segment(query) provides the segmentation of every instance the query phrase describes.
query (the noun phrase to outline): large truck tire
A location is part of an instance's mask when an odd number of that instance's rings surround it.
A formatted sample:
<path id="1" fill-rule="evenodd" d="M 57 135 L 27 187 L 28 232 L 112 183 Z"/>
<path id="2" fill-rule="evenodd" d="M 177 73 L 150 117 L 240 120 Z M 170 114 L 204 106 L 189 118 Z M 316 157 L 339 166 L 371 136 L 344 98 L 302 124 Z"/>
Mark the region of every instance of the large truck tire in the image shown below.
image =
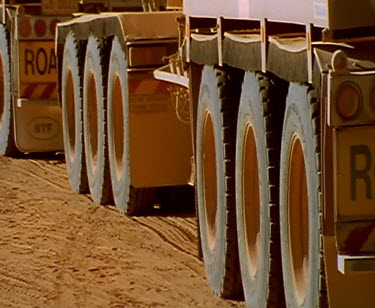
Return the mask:
<path id="1" fill-rule="evenodd" d="M 129 103 L 128 80 L 126 55 L 117 37 L 115 37 L 112 43 L 112 47 L 109 64 L 108 85 L 108 132 L 109 154 L 109 161 L 114 201 L 120 211 L 128 215 L 141 215 L 148 211 L 154 204 L 156 196 L 156 190 L 153 188 L 136 188 L 131 185 L 129 143 Z"/>
<path id="2" fill-rule="evenodd" d="M 11 78 L 10 49 L 7 28 L 0 24 L 0 97 L 0 155 L 13 156 L 17 156 L 19 153 L 15 143 L 13 116 L 13 108 L 11 88 Z"/>
<path id="3" fill-rule="evenodd" d="M 104 41 L 100 40 L 93 36 L 90 36 L 87 45 L 84 69 L 83 87 L 84 143 L 86 158 L 86 163 L 89 186 L 90 191 L 93 201 L 98 204 L 110 204 L 113 200 L 109 165 L 107 141 L 107 119 L 106 115 L 107 101 L 107 77 L 108 61 L 106 53 L 106 45 Z"/>
<path id="4" fill-rule="evenodd" d="M 320 190 L 320 182 L 319 107 L 319 103 L 315 97 L 314 91 L 302 85 L 291 84 L 288 93 L 282 135 L 280 170 L 280 216 L 281 238 L 282 264 L 286 302 L 288 307 L 327 307 L 327 297 L 325 283 L 321 227 Z"/>
<path id="5" fill-rule="evenodd" d="M 61 82 L 61 93 L 63 136 L 65 158 L 69 183 L 73 190 L 78 193 L 88 193 L 88 182 L 86 168 L 84 151 L 83 130 L 82 95 L 82 82 L 83 60 L 84 51 L 72 33 L 69 33 L 66 38 L 63 55 Z"/>
<path id="6" fill-rule="evenodd" d="M 279 185 L 279 158 L 281 138 L 282 120 L 285 104 L 285 97 L 287 88 L 284 83 L 269 79 L 268 77 L 251 72 L 245 73 L 240 102 L 237 126 L 236 161 L 236 192 L 237 214 L 237 226 L 240 266 L 245 298 L 248 307 L 285 307 L 284 291 L 282 279 L 280 241 L 278 189 Z"/>
<path id="7" fill-rule="evenodd" d="M 202 247 L 201 234 L 199 220 L 199 216 L 198 211 L 199 213 L 198 204 L 198 192 L 197 185 L 195 185 L 194 198 L 195 206 L 195 210 L 197 230 L 197 255 L 199 260 L 202 261 L 203 261 L 203 254 Z M 195 178 L 195 183 L 197 183 L 197 181 Z"/>
<path id="8" fill-rule="evenodd" d="M 210 285 L 214 293 L 225 298 L 236 297 L 242 294 L 242 287 L 239 268 L 236 224 L 235 201 L 235 147 L 236 125 L 240 87 L 243 76 L 237 72 L 230 73 L 219 70 L 211 66 L 205 66 L 202 75 L 197 114 L 196 161 L 198 210 L 201 244 L 206 275 Z"/>

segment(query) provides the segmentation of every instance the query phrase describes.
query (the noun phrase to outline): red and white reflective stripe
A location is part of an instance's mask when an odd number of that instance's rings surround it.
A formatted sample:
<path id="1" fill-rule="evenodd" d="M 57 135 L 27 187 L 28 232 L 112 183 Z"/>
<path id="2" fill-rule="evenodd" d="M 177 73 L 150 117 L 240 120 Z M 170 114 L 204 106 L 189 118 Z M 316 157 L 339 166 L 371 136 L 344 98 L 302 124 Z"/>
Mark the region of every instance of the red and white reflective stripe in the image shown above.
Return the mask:
<path id="1" fill-rule="evenodd" d="M 337 235 L 339 247 L 339 251 L 349 252 L 353 253 L 366 252 L 375 252 L 375 221 L 369 221 L 365 222 L 353 222 L 339 223 L 337 226 Z"/>
<path id="2" fill-rule="evenodd" d="M 156 80 L 150 79 L 130 79 L 129 82 L 129 94 L 132 95 L 154 95 L 156 94 L 169 95 L 168 87 L 168 83 Z"/>
<path id="3" fill-rule="evenodd" d="M 51 83 L 47 84 L 30 84 L 21 86 L 21 88 L 22 98 L 33 99 L 55 99 L 57 96 L 57 85 L 54 83 Z"/>
<path id="4" fill-rule="evenodd" d="M 130 104 L 129 111 L 137 113 L 148 113 L 169 112 L 173 108 L 170 99 L 171 95 L 168 89 L 169 85 L 168 83 L 148 78 L 143 79 L 139 78 L 135 79 L 130 78 L 128 83 L 129 89 L 129 96 Z"/>

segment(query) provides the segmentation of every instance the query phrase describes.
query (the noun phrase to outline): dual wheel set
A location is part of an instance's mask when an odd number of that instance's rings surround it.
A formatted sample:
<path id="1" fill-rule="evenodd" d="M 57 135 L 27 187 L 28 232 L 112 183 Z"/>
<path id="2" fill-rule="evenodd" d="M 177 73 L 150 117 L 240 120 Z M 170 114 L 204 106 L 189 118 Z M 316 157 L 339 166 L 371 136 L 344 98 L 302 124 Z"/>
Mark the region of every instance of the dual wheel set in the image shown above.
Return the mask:
<path id="1" fill-rule="evenodd" d="M 202 253 L 207 277 L 214 292 L 224 297 L 232 297 L 244 293 L 248 307 L 283 307 L 320 307 L 325 305 L 326 299 L 319 199 L 320 182 L 319 175 L 319 104 L 311 87 L 282 81 L 275 77 L 253 72 L 244 72 L 230 68 L 218 69 L 211 66 L 203 66 L 197 111 L 196 150 L 198 217 Z"/>
<path id="2" fill-rule="evenodd" d="M 318 307 L 326 302 L 322 248 L 319 193 L 320 188 L 319 141 L 319 104 L 308 86 L 293 84 L 289 85 L 269 76 L 230 69 L 223 71 L 210 66 L 204 66 L 202 73 L 197 115 L 196 140 L 196 160 L 198 215 L 201 245 L 207 277 L 212 288 L 216 294 L 226 297 L 240 294 L 243 288 L 247 304 L 251 307 L 280 306 L 286 302 L 289 307 Z M 140 213 L 153 204 L 154 192 L 152 188 L 134 188 L 130 180 L 128 132 L 129 128 L 128 78 L 125 53 L 116 37 L 109 43 L 91 36 L 86 44 L 79 42 L 71 32 L 66 38 L 61 71 L 61 100 L 63 111 L 64 144 L 69 183 L 76 192 L 89 192 L 96 203 L 105 204 L 114 201 L 121 212 L 131 215 Z M 9 45 L 0 44 L 0 154 L 9 155 L 16 150 L 13 134 Z M 8 42 L 5 27 L 0 27 L 0 42 Z"/>
<path id="3" fill-rule="evenodd" d="M 129 129 L 129 109 L 127 63 L 124 50 L 116 37 L 109 42 L 90 36 L 86 43 L 76 40 L 73 33 L 69 33 L 66 38 L 63 54 L 61 74 L 61 100 L 63 112 L 64 147 L 69 181 L 71 186 L 76 192 L 83 193 L 89 191 L 94 202 L 98 204 L 110 204 L 113 200 L 121 212 L 131 215 L 141 213 L 153 204 L 154 189 L 150 188 L 134 188 L 130 182 L 128 133 Z"/>

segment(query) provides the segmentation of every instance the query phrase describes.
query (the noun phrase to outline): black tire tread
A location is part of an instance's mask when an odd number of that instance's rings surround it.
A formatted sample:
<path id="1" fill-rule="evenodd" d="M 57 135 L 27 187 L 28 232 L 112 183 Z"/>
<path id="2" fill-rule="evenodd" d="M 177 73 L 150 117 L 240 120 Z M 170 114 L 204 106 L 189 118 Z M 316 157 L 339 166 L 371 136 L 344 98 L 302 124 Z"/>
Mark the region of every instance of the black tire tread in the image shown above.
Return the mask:
<path id="1" fill-rule="evenodd" d="M 103 74 L 102 78 L 103 82 L 102 86 L 103 88 L 103 96 L 104 126 L 104 162 L 104 170 L 103 177 L 104 175 L 103 188 L 103 193 L 101 201 L 101 204 L 113 204 L 113 197 L 111 181 L 109 161 L 109 155 L 107 131 L 107 87 L 108 73 L 109 63 L 110 47 L 111 45 L 109 41 L 104 39 L 99 39 L 98 42 L 100 58 L 100 64 L 102 68 L 102 72 Z"/>
<path id="2" fill-rule="evenodd" d="M 113 204 L 113 197 L 111 181 L 109 161 L 108 147 L 107 124 L 107 86 L 109 62 L 110 48 L 111 45 L 109 41 L 104 39 L 99 40 L 100 63 L 102 67 L 103 77 L 102 76 L 103 84 L 103 96 L 104 100 L 103 104 L 104 118 L 103 116 L 104 122 L 104 171 L 103 194 L 101 204 Z"/>
<path id="3" fill-rule="evenodd" d="M 79 77 L 81 80 L 81 86 L 80 90 L 81 94 L 81 100 L 83 96 L 83 72 L 85 60 L 86 46 L 85 42 L 79 41 L 76 46 L 77 46 L 78 57 L 79 69 L 78 68 Z M 85 158 L 85 148 L 83 145 L 82 150 L 82 162 L 81 179 L 81 183 L 79 187 L 79 191 L 78 192 L 83 194 L 88 193 L 89 189 L 89 181 L 87 177 L 87 172 Z M 81 108 L 81 123 L 82 131 L 81 135 L 82 141 L 83 142 L 83 109 Z M 82 102 L 80 107 L 83 107 L 83 103 Z"/>
<path id="4" fill-rule="evenodd" d="M 86 46 L 83 41 L 78 41 L 75 37 L 73 32 L 72 35 L 74 40 L 75 52 L 76 57 L 77 55 L 78 71 L 78 77 L 80 81 L 80 85 L 79 89 L 81 102 L 81 108 L 79 111 L 81 114 L 81 121 L 80 125 L 81 129 L 81 134 L 80 138 L 83 144 L 84 143 L 83 122 L 83 104 L 82 100 L 83 96 L 83 76 L 85 56 Z M 83 194 L 89 192 L 89 185 L 87 176 L 87 172 L 85 160 L 85 151 L 84 146 L 82 146 L 81 161 L 82 162 L 79 176 L 80 180 L 77 187 L 71 187 L 78 193 Z M 63 120 L 64 122 L 64 117 Z"/>
<path id="5" fill-rule="evenodd" d="M 268 307 L 285 307 L 285 299 L 283 287 L 282 268 L 281 264 L 280 231 L 279 223 L 280 219 L 279 210 L 279 174 L 281 142 L 281 134 L 283 122 L 283 117 L 281 116 L 284 112 L 285 106 L 285 99 L 288 87 L 286 83 L 276 77 L 268 76 L 262 73 L 258 73 L 257 78 L 259 85 L 259 92 L 263 106 L 263 117 L 266 134 L 267 162 L 268 161 L 267 169 L 269 181 L 270 204 L 269 206 L 271 230 L 270 235 L 270 264 L 269 291 L 270 289 Z"/>
<path id="6" fill-rule="evenodd" d="M 321 120 L 320 115 L 320 107 L 319 94 L 317 90 L 311 85 L 307 85 L 307 96 L 310 106 L 312 126 L 314 130 L 314 136 L 315 152 L 316 162 L 318 174 L 318 181 L 319 197 L 321 201 L 321 151 L 320 140 L 321 136 L 320 123 Z M 329 306 L 327 288 L 326 278 L 325 273 L 324 250 L 323 245 L 323 232 L 322 228 L 323 224 L 323 215 L 322 204 L 320 204 L 319 214 L 320 224 L 320 264 L 319 291 L 320 295 L 319 302 L 319 307 L 325 308 Z"/>
<path id="7" fill-rule="evenodd" d="M 8 114 L 10 118 L 9 121 L 9 125 L 6 129 L 8 130 L 8 134 L 3 153 L 0 154 L 10 157 L 19 157 L 21 154 L 16 145 L 15 139 L 13 113 L 13 105 L 12 92 L 11 87 L 12 83 L 10 82 L 8 87 L 9 91 L 9 110 L 4 110 L 5 116 Z M 0 31 L 2 31 L 6 38 L 6 42 L 1 42 L 6 45 L 6 50 L 7 54 L 2 57 L 4 62 L 4 58 L 9 59 L 9 63 L 3 63 L 4 67 L 4 74 L 9 74 L 9 80 L 11 80 L 11 62 L 10 43 L 9 45 L 10 40 L 9 33 L 5 27 L 5 26 L 0 24 Z M 6 103 L 7 102 L 3 102 L 5 107 Z"/>
<path id="8" fill-rule="evenodd" d="M 224 175 L 225 173 L 225 185 L 226 189 L 225 193 L 226 199 L 225 204 L 227 205 L 226 209 L 227 221 L 226 230 L 227 228 L 227 239 L 226 248 L 227 254 L 225 268 L 226 274 L 224 275 L 225 279 L 222 284 L 223 288 L 220 295 L 225 298 L 237 298 L 243 296 L 242 284 L 239 266 L 238 245 L 237 241 L 236 218 L 235 185 L 235 157 L 237 120 L 240 94 L 239 87 L 242 83 L 243 73 L 234 69 L 221 69 L 215 68 L 216 76 L 223 127 L 224 158 L 225 164 Z"/>
<path id="9" fill-rule="evenodd" d="M 81 83 L 80 91 L 81 95 L 81 100 L 83 97 L 83 83 L 84 57 L 86 49 L 86 45 L 81 41 L 77 42 L 76 46 L 77 50 L 78 58 L 79 70 L 78 70 Z M 85 150 L 83 145 L 82 152 L 82 157 L 81 182 L 79 186 L 79 193 L 88 193 L 89 189 L 89 187 L 87 175 L 87 169 L 85 161 Z M 82 128 L 81 133 L 82 142 L 84 142 L 83 129 L 83 103 L 81 103 L 81 122 L 80 124 Z"/>

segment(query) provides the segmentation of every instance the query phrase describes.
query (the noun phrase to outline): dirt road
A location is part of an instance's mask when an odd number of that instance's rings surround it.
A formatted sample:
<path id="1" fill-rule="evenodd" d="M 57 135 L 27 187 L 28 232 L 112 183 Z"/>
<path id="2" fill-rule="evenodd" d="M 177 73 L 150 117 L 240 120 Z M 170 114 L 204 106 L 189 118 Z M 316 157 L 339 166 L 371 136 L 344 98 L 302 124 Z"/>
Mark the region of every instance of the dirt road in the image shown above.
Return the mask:
<path id="1" fill-rule="evenodd" d="M 182 213 L 177 211 L 171 212 L 158 212 L 147 217 L 130 218 L 122 215 L 113 207 L 101 207 L 93 204 L 88 195 L 78 195 L 72 192 L 67 181 L 63 156 L 34 156 L 23 159 L 0 158 L 0 307 L 245 307 L 243 302 L 227 301 L 219 299 L 212 294 L 205 279 L 203 265 L 197 258 L 196 241 L 196 225 L 193 211 Z"/>

